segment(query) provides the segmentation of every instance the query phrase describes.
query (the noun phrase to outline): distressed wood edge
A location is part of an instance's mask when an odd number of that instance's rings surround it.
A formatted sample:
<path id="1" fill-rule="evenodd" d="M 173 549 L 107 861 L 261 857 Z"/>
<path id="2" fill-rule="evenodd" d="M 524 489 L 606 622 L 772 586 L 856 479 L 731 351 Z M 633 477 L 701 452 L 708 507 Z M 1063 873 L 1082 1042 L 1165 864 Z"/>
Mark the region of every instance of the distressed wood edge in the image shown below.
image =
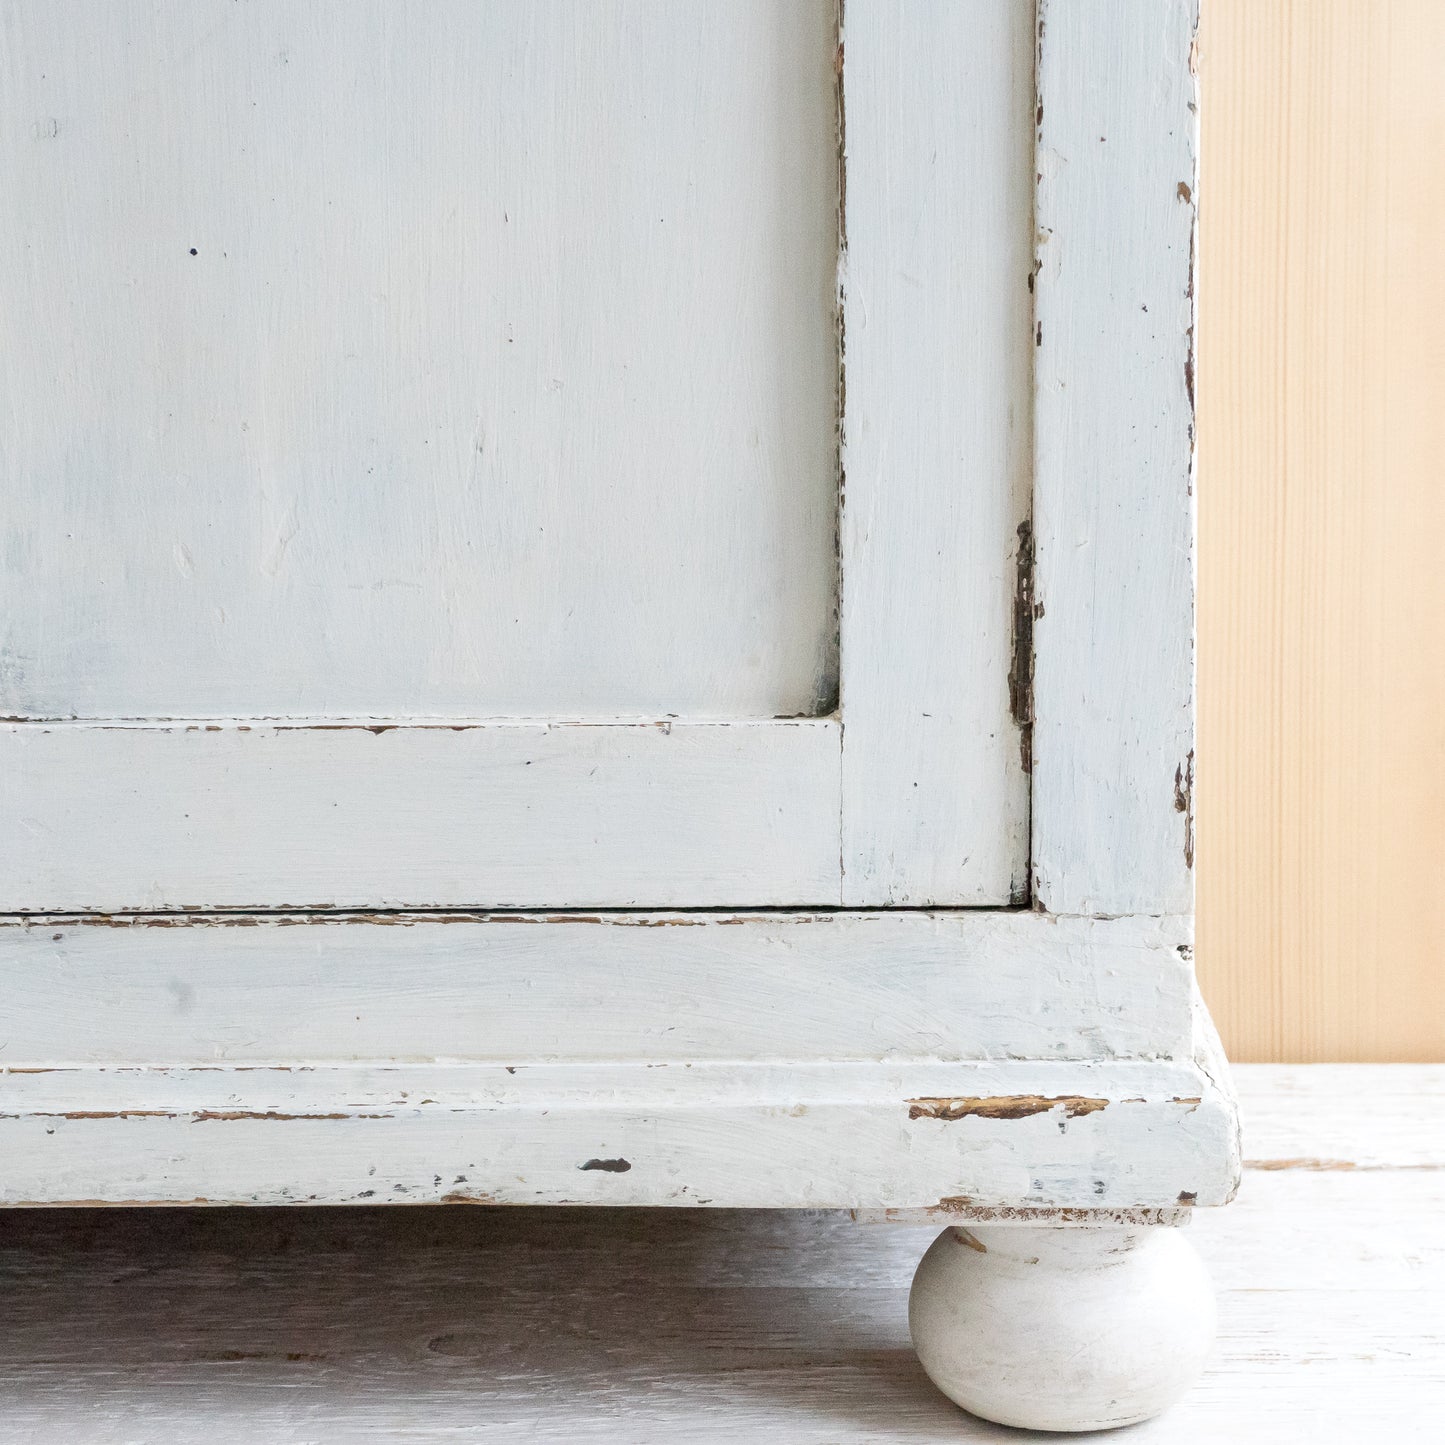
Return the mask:
<path id="1" fill-rule="evenodd" d="M 1014 679 L 1016 714 L 1026 722 L 1030 767 L 1030 901 L 1039 910 L 1096 915 L 1192 911 L 1194 892 L 1194 603 L 1195 341 L 1198 180 L 1197 38 L 1200 0 L 1036 0 L 1035 267 L 1031 281 L 1035 313 L 1034 477 L 1029 532 L 1021 537 Z M 1089 442 L 1064 420 L 1067 384 L 1108 369 L 1110 357 L 1133 357 L 1126 337 L 1075 326 L 1074 307 L 1101 290 L 1096 277 L 1059 274 L 1060 244 L 1077 232 L 1093 245 L 1143 229 L 1158 200 L 1158 181 L 1176 198 L 1188 257 L 1167 300 L 1181 308 L 1177 329 L 1150 374 L 1180 380 L 1181 440 L 1158 485 L 1177 484 L 1188 558 L 1187 591 L 1168 599 L 1188 621 L 1188 677 L 1165 707 L 1121 691 L 1122 709 L 1105 722 L 1087 717 L 1076 679 L 1062 679 L 1063 658 L 1091 657 L 1102 631 L 1135 626 L 1139 615 L 1116 606 L 1112 619 L 1096 616 L 1097 595 L 1087 587 L 1058 587 L 1057 571 L 1083 543 L 1075 533 L 1060 539 L 1055 523 L 1075 521 L 1081 506 L 1080 464 L 1090 461 Z M 1078 86 L 1097 64 L 1080 37 L 1104 55 L 1132 32 L 1172 37 L 1157 56 L 1188 68 L 1167 127 L 1185 135 L 1183 169 L 1163 163 L 1164 125 L 1150 131 L 1161 154 L 1137 159 L 1126 182 L 1079 184 L 1099 136 L 1090 104 L 1079 104 L 1061 127 L 1054 94 Z M 1172 552 L 1179 540 L 1173 533 L 1137 539 L 1129 556 Z M 1069 354 L 1054 400 L 1049 370 L 1060 336 L 1068 336 Z M 1146 772 L 1151 836 L 1140 830 L 1142 800 L 1128 795 Z M 1094 109 L 1103 107 L 1114 78 L 1097 74 L 1088 95 Z M 1163 601 L 1136 597 L 1145 613 L 1158 613 Z M 1133 776 L 1120 777 L 1121 759 L 1132 759 Z M 1058 204 L 1054 188 L 1062 176 L 1066 199 Z M 1060 40 L 1066 21 L 1077 44 Z M 1123 376 L 1115 395 L 1131 395 Z M 1131 557 L 1108 563 L 1121 572 Z"/>
<path id="2" fill-rule="evenodd" d="M 942 1225 L 971 1225 L 1066 1228 L 1109 1228 L 1184 1227 L 1192 1221 L 1193 1207 L 1131 1208 L 1127 1207 L 1110 1209 L 970 1206 L 965 1204 L 941 1203 L 935 1206 L 913 1209 L 856 1209 L 848 1211 L 855 1221 L 863 1224 Z"/>
<path id="3" fill-rule="evenodd" d="M 1166 1210 L 1226 1202 L 1236 1178 L 1226 1145 L 1232 1119 L 1197 1066 L 1177 1063 L 860 1064 L 605 1066 L 328 1068 L 67 1070 L 0 1078 L 0 1203 L 11 1207 L 96 1204 L 575 1204 L 966 1211 L 1139 1209 Z M 919 1112 L 917 1104 L 941 1098 L 988 1107 Z M 1081 1114 L 1067 1108 L 1072 1097 L 1093 1101 Z"/>
<path id="4" fill-rule="evenodd" d="M 1221 1038 L 1196 983 L 1194 989 L 1194 1046 L 1193 1065 L 1202 1079 L 1202 1094 L 1219 1118 L 1221 1136 L 1226 1145 L 1225 1165 L 1228 1177 L 1228 1187 L 1219 1204 L 1228 1204 L 1237 1196 L 1245 1168 L 1240 1105 Z"/>

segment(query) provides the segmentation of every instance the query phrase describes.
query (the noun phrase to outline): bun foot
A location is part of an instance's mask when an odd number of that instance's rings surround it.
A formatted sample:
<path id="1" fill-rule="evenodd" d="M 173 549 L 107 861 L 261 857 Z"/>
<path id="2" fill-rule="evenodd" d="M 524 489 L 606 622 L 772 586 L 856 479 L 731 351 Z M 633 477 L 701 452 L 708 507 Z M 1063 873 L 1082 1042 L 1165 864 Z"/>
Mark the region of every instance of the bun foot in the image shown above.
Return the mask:
<path id="1" fill-rule="evenodd" d="M 916 1270 L 910 1298 L 910 1325 L 914 1346 L 926 1372 L 945 1395 L 976 1416 L 1011 1426 L 1066 1433 L 1127 1426 L 1158 1414 L 1185 1392 L 1201 1372 L 1215 1333 L 1214 1294 L 1204 1266 L 1182 1231 L 1173 1227 L 1069 1227 L 996 1226 L 946 1229 L 929 1248 Z"/>

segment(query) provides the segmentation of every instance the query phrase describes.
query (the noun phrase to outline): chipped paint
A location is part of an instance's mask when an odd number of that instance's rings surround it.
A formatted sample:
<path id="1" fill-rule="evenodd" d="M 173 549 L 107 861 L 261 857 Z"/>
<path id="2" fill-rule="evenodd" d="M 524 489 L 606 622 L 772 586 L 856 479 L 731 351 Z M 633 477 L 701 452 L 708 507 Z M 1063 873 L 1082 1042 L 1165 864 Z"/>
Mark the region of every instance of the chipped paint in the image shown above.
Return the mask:
<path id="1" fill-rule="evenodd" d="M 873 1221 L 907 1223 L 923 1218 L 944 1218 L 963 1215 L 973 1225 L 1043 1225 L 1055 1227 L 1171 1227 L 1187 1223 L 1190 1209 L 1176 1206 L 1118 1208 L 1003 1206 L 979 1204 L 967 1196 L 946 1196 L 924 1210 L 895 1209 L 876 1211 L 852 1211 L 863 1222 Z"/>
<path id="2" fill-rule="evenodd" d="M 1191 870 L 1194 862 L 1195 840 L 1194 803 L 1194 751 L 1191 747 L 1184 762 L 1176 767 L 1174 781 L 1174 809 L 1184 817 L 1184 854 L 1186 865 Z"/>
<path id="3" fill-rule="evenodd" d="M 1025 519 L 1017 526 L 1017 545 L 1015 555 L 1015 582 L 1012 612 L 1012 647 L 1008 683 L 1011 715 L 1019 733 L 1019 743 L 1022 767 L 1025 774 L 1032 773 L 1032 746 L 1034 715 L 1033 685 L 1035 664 L 1034 651 L 1034 621 L 1041 613 L 1036 610 L 1035 597 L 1034 541 L 1031 521 Z"/>
<path id="4" fill-rule="evenodd" d="M 1079 1117 L 1106 1109 L 1109 1100 L 1076 1095 L 1048 1097 L 1037 1095 L 1015 1095 L 985 1098 L 923 1098 L 908 1100 L 909 1119 L 930 1118 L 951 1121 L 972 1117 L 1006 1120 L 1021 1119 L 1062 1107 L 1066 1117 Z"/>
<path id="5" fill-rule="evenodd" d="M 107 1110 L 36 1111 L 0 1114 L 0 1119 L 63 1119 L 69 1121 L 98 1120 L 110 1121 L 137 1118 L 161 1118 L 194 1122 L 277 1121 L 334 1121 L 354 1119 L 391 1119 L 395 1114 L 351 1111 L 339 1111 L 315 1113 L 295 1113 L 270 1110 L 226 1110 L 119 1109 Z"/>

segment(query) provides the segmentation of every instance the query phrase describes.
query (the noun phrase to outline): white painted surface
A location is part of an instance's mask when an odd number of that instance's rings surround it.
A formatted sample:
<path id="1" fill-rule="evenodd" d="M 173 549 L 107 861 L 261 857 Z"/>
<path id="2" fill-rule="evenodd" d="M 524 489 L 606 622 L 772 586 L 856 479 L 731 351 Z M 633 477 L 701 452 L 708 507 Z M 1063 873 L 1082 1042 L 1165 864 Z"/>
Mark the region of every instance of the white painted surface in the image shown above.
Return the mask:
<path id="1" fill-rule="evenodd" d="M 11 816 L 0 908 L 1002 905 L 1023 896 L 1028 790 L 1008 693 L 1017 525 L 1027 509 L 1031 38 L 1024 7 L 859 1 L 850 14 L 855 121 L 847 155 L 849 254 L 839 263 L 836 13 L 830 0 L 780 5 L 438 3 L 422 18 L 397 5 L 168 4 L 10 7 L 0 160 L 15 198 L 0 244 L 15 286 L 2 357 L 15 415 L 0 474 L 18 531 L 0 585 L 0 708 L 18 718 L 154 719 L 154 731 L 17 729 L 0 737 Z M 521 730 L 399 736 L 425 720 L 633 723 L 677 714 L 699 726 L 673 747 L 633 730 L 545 736 L 546 768 Z M 837 458 L 839 287 L 853 348 L 846 459 Z M 276 732 L 274 720 L 399 725 L 370 749 L 357 734 Z M 774 719 L 829 711 L 841 685 L 842 711 L 809 732 Z M 167 727 L 167 717 L 219 726 L 214 738 Z M 853 498 L 836 537 L 839 466 Z"/>
<path id="2" fill-rule="evenodd" d="M 1193 234 L 1197 115 L 1191 48 L 1198 0 L 1041 0 L 1040 13 L 1036 319 L 1033 865 L 1035 902 L 1061 913 L 1188 912 L 1192 907 L 1193 648 L 1192 465 Z"/>
<path id="3" fill-rule="evenodd" d="M 1058 919 L 1033 913 L 798 914 L 406 915 L 139 917 L 132 922 L 44 917 L 0 926 L 0 974 L 5 980 L 2 1067 L 326 1063 L 387 1059 L 492 1062 L 870 1061 L 1182 1057 L 1191 1049 L 1192 980 L 1184 921 Z"/>
<path id="4" fill-rule="evenodd" d="M 7 1438 L 21 1445 L 167 1445 L 382 1441 L 422 1445 L 523 1440 L 618 1445 L 778 1440 L 813 1445 L 1019 1440 L 1016 1434 L 959 1412 L 928 1381 L 909 1346 L 906 1303 L 911 1274 L 938 1226 L 860 1226 L 838 1212 L 584 1209 L 56 1211 L 10 1212 L 0 1233 L 0 1387 Z M 1296 1154 L 1360 1161 L 1357 1171 L 1249 1171 L 1242 1195 L 1229 1209 L 1196 1211 L 1188 1231 L 1220 1290 L 1220 1340 L 1201 1381 L 1172 1411 L 1119 1437 L 1143 1445 L 1432 1443 L 1444 1408 L 1445 1170 L 1408 1167 L 1439 1153 L 1438 1070 L 1243 1067 L 1236 1070 L 1251 1141 L 1291 1131 Z"/>
<path id="5" fill-rule="evenodd" d="M 245 907 L 589 907 L 832 904 L 839 902 L 838 837 L 839 729 L 824 719 L 724 724 L 673 722 L 574 727 L 538 724 L 289 726 L 229 724 L 118 727 L 77 723 L 0 725 L 0 803 L 9 822 L 0 833 L 0 909 L 91 911 Z"/>
<path id="6" fill-rule="evenodd" d="M 528 1204 L 572 1203 L 736 1207 L 927 1208 L 945 1201 L 965 1207 L 1163 1208 L 1225 1202 L 1236 1184 L 1233 1104 L 1197 1065 L 1141 1062 L 900 1063 L 464 1065 L 455 1064 L 79 1069 L 16 1071 L 2 1076 L 0 1203 L 342 1204 L 372 1202 Z"/>
<path id="7" fill-rule="evenodd" d="M 1195 1383 L 1214 1340 L 1215 1304 L 1209 1276 L 1182 1230 L 1171 1228 L 1005 1228 L 984 1226 L 946 1228 L 921 1259 L 910 1293 L 910 1333 L 924 1370 L 945 1395 L 975 1415 L 1017 1428 L 1073 1432 L 1111 1429 L 1156 1417 Z"/>
<path id="8" fill-rule="evenodd" d="M 834 692 L 836 359 L 833 324 L 837 202 L 834 0 L 429 1 L 424 7 L 385 0 L 15 0 L 2 10 L 0 262 L 7 289 L 0 378 L 8 407 L 0 489 L 15 532 L 0 582 L 0 712 L 42 717 L 656 715 L 765 717 L 815 711 Z"/>
<path id="9" fill-rule="evenodd" d="M 1091 920 L 985 913 L 370 917 L 366 915 L 113 920 L 42 917 L 0 928 L 0 964 L 9 980 L 0 1103 L 0 1198 L 10 1201 L 354 1202 L 373 1199 L 822 1206 L 892 1209 L 953 1205 L 1165 1208 L 1226 1198 L 1238 1167 L 1232 1106 L 1207 1056 L 1190 1063 L 1193 993 L 1182 920 Z"/>
<path id="10" fill-rule="evenodd" d="M 842 524 L 842 712 L 844 723 L 844 898 L 850 905 L 977 904 L 1020 900 L 1027 895 L 1028 787 L 1009 692 L 1018 528 L 1028 515 L 1032 448 L 1029 399 L 1033 353 L 1028 283 L 1032 264 L 1034 49 L 1031 6 L 994 0 L 848 0 L 844 32 L 848 231 L 842 276 L 846 398 Z"/>
<path id="11" fill-rule="evenodd" d="M 834 185 L 832 6 L 437 6 L 435 25 L 402 8 L 207 4 L 12 9 L 13 124 L 42 100 L 37 57 L 57 54 L 57 113 L 10 144 L 9 164 L 48 250 L 0 233 L 22 286 L 9 354 L 20 409 L 6 482 L 50 543 L 19 539 L 5 681 L 17 712 L 206 713 L 195 725 L 17 722 L 0 732 L 0 907 L 12 909 L 615 908 L 1001 903 L 1019 898 L 1027 830 L 1019 666 L 1029 671 L 1026 565 L 1027 353 L 1037 357 L 1036 903 L 1053 914 L 1186 912 L 1188 681 L 1188 483 L 1183 367 L 1192 196 L 1155 190 L 1190 148 L 1187 1 L 1092 0 L 1044 9 L 1037 346 L 1028 346 L 1029 7 L 855 2 L 846 38 L 848 252 L 841 273 L 847 375 L 840 714 L 780 721 L 831 704 L 833 462 L 834 344 Z M 544 920 L 524 963 L 492 920 L 415 926 L 498 940 L 421 949 L 383 921 L 164 930 L 58 939 L 23 933 L 29 1063 L 3 1038 L 2 1197 L 13 1201 L 482 1199 L 515 1202 L 1167 1208 L 1226 1199 L 1238 1167 L 1232 1104 L 1186 1018 L 1187 936 L 1177 922 L 1026 916 L 1017 921 L 820 924 L 717 921 L 676 953 L 613 934 L 610 953 L 579 960 L 576 922 Z M 93 984 L 87 1032 L 45 1012 Z M 1075 150 L 1104 118 L 1124 156 Z M 1138 299 L 1164 302 L 1156 333 L 1133 318 Z"/>

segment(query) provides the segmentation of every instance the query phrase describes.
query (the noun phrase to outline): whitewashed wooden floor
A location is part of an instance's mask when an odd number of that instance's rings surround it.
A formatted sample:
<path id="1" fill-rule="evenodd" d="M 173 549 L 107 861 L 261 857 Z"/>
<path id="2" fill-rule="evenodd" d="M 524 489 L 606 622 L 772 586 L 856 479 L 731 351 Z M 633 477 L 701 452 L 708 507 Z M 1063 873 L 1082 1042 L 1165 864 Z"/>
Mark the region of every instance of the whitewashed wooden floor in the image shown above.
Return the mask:
<path id="1" fill-rule="evenodd" d="M 339 1442 L 911 1442 L 1045 1439 L 972 1421 L 934 1393 L 908 1348 L 905 1298 L 913 1265 L 933 1230 L 856 1223 L 837 1215 L 684 1211 L 453 1210 L 11 1212 L 0 1219 L 0 1442 L 294 1445 Z M 1221 1288 L 1222 1335 L 1211 1371 L 1189 1400 L 1163 1419 L 1113 1437 L 1137 1445 L 1171 1442 L 1443 1442 L 1445 1425 L 1445 1066 L 1241 1067 L 1249 1168 L 1239 1202 L 1225 1211 L 1199 1211 L 1191 1229 Z"/>

